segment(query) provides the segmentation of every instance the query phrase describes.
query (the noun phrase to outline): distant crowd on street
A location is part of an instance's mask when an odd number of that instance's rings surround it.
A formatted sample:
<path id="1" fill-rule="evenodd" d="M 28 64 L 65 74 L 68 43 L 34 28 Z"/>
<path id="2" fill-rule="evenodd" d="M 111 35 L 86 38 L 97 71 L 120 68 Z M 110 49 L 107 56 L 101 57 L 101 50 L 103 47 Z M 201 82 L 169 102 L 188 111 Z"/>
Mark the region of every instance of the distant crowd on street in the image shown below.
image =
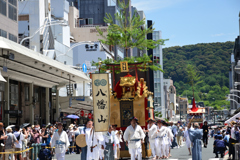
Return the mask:
<path id="1" fill-rule="evenodd" d="M 179 148 L 185 144 L 189 150 L 187 154 L 192 155 L 193 160 L 202 160 L 202 147 L 208 148 L 207 147 L 210 137 L 214 138 L 213 151 L 217 159 L 219 155 L 222 159 L 228 149 L 229 159 L 235 159 L 235 154 L 236 144 L 240 143 L 240 135 L 239 126 L 240 122 L 233 121 L 224 127 L 209 127 L 206 120 L 201 128 L 198 123 L 192 123 L 192 118 L 187 126 L 180 122 L 175 123 L 162 120 L 156 120 L 149 118 L 147 127 L 146 128 L 139 126 L 137 117 L 132 117 L 130 120 L 130 124 L 124 132 L 115 124 L 113 125 L 109 125 L 107 132 L 95 132 L 93 121 L 88 121 L 85 125 L 81 126 L 77 125 L 75 121 L 64 129 L 62 122 L 56 122 L 55 124 L 41 125 L 35 125 L 25 124 L 21 126 L 14 125 L 5 127 L 0 121 L 0 152 L 7 154 L 0 154 L 0 160 L 12 160 L 16 159 L 23 160 L 29 160 L 31 152 L 25 149 L 32 148 L 32 144 L 41 144 L 42 148 L 38 155 L 38 160 L 51 160 L 54 154 L 57 160 L 64 160 L 66 154 L 80 154 L 81 160 L 97 160 L 102 159 L 109 160 L 120 159 L 120 149 L 123 144 L 127 146 L 131 160 L 142 160 L 142 145 L 149 144 L 151 151 L 151 156 L 148 158 L 157 159 L 168 159 L 171 155 L 171 150 Z M 82 143 L 86 144 L 84 146 L 80 145 Z M 78 136 L 83 139 L 77 139 Z"/>

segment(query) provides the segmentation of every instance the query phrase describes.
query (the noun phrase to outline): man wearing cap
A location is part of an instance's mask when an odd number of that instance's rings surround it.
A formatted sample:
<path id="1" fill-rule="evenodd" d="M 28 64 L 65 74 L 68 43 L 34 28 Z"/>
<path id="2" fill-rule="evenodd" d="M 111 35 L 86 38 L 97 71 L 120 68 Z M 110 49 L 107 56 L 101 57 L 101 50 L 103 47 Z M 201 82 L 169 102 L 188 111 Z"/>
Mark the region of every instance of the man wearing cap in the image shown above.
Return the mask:
<path id="1" fill-rule="evenodd" d="M 55 147 L 55 151 L 57 160 L 64 160 L 65 158 L 65 153 L 67 150 L 70 144 L 69 141 L 67 133 L 64 131 L 63 130 L 63 125 L 60 121 L 57 125 L 58 129 L 58 131 L 54 133 L 52 138 L 51 141 L 51 147 Z"/>
<path id="2" fill-rule="evenodd" d="M 216 136 L 218 137 L 217 138 L 214 142 L 214 148 L 216 156 L 215 158 L 218 158 L 218 154 L 220 151 L 221 157 L 222 159 L 224 156 L 225 149 L 226 147 L 223 140 L 221 139 L 223 138 L 221 134 Z"/>
<path id="3" fill-rule="evenodd" d="M 148 122 L 149 126 L 148 124 L 148 130 L 143 131 L 146 132 L 148 132 L 149 139 L 151 151 L 152 153 L 153 159 L 156 159 L 156 144 L 155 146 L 156 134 L 155 134 L 157 131 L 157 127 L 154 123 L 155 121 L 153 119 L 149 118 L 147 122 Z"/>
<path id="4" fill-rule="evenodd" d="M 202 145 L 201 141 L 203 134 L 203 133 L 202 129 L 199 129 L 200 127 L 198 123 L 194 123 L 194 129 L 190 129 L 192 120 L 193 120 L 194 116 L 193 116 L 190 120 L 188 124 L 188 129 L 189 137 L 192 143 L 193 143 L 192 152 L 192 160 L 202 160 Z"/>
<path id="5" fill-rule="evenodd" d="M 178 145 L 176 141 L 177 127 L 172 123 L 174 122 L 170 122 L 171 130 L 173 134 L 174 138 L 173 136 L 172 147 L 171 145 L 172 149 L 177 146 L 178 146 Z"/>
<path id="6" fill-rule="evenodd" d="M 141 147 L 144 141 L 145 135 L 141 127 L 137 124 L 138 120 L 136 117 L 132 117 L 131 119 L 130 117 L 131 124 L 132 125 L 128 126 L 124 133 L 124 135 L 123 137 L 125 142 L 129 149 L 129 152 L 131 156 L 131 160 L 135 160 L 136 157 L 138 157 L 138 160 L 142 160 L 142 147 Z"/>
<path id="7" fill-rule="evenodd" d="M 203 139 L 204 147 L 207 148 L 208 140 L 208 135 L 209 131 L 208 128 L 207 121 L 205 121 L 203 127 L 202 125 L 203 133 Z"/>

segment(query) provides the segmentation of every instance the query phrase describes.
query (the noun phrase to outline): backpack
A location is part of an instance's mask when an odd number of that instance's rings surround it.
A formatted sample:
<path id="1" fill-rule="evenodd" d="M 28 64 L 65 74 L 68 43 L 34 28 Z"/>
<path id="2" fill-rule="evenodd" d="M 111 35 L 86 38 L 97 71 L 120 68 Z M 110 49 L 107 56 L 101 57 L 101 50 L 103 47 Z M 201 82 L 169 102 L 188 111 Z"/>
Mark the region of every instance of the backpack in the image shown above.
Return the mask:
<path id="1" fill-rule="evenodd" d="M 39 152 L 38 156 L 39 160 L 51 160 L 52 158 L 52 156 L 50 150 L 46 149 L 41 149 Z"/>
<path id="2" fill-rule="evenodd" d="M 20 140 L 21 132 L 20 133 L 18 137 L 16 137 L 18 141 Z"/>

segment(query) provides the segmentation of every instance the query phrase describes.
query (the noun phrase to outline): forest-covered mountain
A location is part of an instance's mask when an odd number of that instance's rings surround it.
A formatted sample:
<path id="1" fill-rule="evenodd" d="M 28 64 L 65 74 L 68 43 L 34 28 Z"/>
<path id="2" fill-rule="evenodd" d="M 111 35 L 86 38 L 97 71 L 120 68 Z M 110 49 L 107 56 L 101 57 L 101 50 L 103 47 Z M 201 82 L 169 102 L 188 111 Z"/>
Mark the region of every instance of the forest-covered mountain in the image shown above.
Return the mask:
<path id="1" fill-rule="evenodd" d="M 234 46 L 234 42 L 228 42 L 222 43 L 203 43 L 194 45 L 178 46 L 171 47 L 163 49 L 163 60 L 164 78 L 168 78 L 171 77 L 177 90 L 178 95 L 186 96 L 190 99 L 192 96 L 192 90 L 188 82 L 185 69 L 187 64 L 191 64 L 195 66 L 199 73 L 203 82 L 195 86 L 195 99 L 198 101 L 205 101 L 205 105 L 212 106 L 216 108 L 220 109 L 220 106 L 230 104 L 225 100 L 228 93 L 229 95 L 229 79 L 230 57 L 231 53 Z"/>

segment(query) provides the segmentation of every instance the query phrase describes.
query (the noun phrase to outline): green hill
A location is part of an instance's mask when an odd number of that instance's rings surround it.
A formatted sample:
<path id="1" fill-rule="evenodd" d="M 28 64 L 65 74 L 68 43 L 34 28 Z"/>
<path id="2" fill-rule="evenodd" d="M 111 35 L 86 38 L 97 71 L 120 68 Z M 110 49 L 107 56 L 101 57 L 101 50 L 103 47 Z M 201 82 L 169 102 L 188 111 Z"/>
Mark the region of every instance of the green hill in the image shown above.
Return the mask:
<path id="1" fill-rule="evenodd" d="M 234 46 L 234 42 L 226 42 L 224 43 L 203 43 L 194 45 L 178 46 L 166 48 L 163 49 L 163 60 L 164 78 L 168 78 L 171 77 L 177 90 L 177 95 L 188 96 L 188 98 L 192 98 L 192 93 L 191 88 L 188 82 L 185 69 L 187 64 L 191 64 L 195 65 L 200 75 L 203 82 L 195 87 L 195 99 L 198 101 L 205 101 L 205 105 L 212 106 L 220 109 L 220 106 L 225 105 L 229 105 L 229 102 L 226 101 L 226 95 L 229 94 L 229 77 L 230 57 L 232 50 Z"/>

